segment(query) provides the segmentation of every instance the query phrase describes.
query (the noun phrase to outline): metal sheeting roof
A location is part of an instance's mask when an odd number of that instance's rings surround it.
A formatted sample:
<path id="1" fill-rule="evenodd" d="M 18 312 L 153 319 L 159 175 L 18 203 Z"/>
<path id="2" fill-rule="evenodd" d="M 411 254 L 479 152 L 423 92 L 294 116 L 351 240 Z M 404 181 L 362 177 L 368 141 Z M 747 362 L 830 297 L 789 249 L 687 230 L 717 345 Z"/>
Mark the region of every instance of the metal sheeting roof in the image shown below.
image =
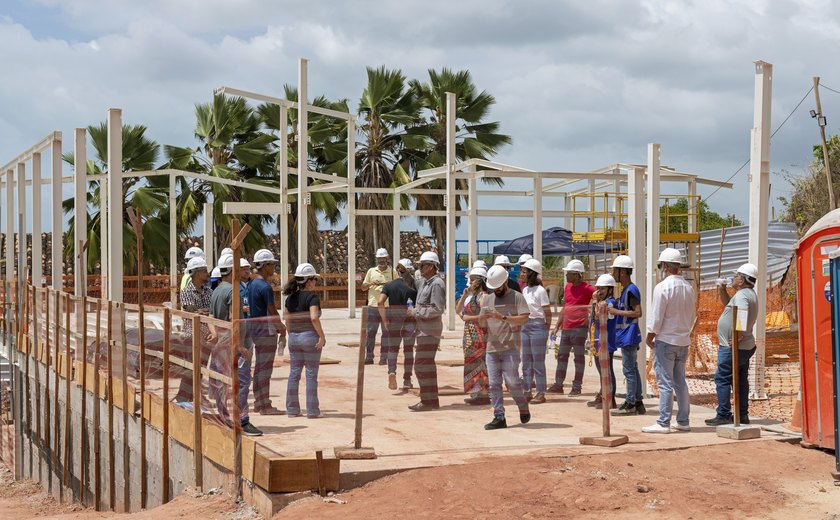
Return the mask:
<path id="1" fill-rule="evenodd" d="M 712 284 L 719 277 L 725 277 L 732 276 L 734 272 L 739 266 L 748 261 L 748 225 L 726 228 L 721 256 L 721 243 L 722 229 L 704 231 L 700 233 L 700 285 Z M 768 234 L 768 258 L 767 262 L 768 280 L 774 284 L 780 281 L 782 277 L 787 270 L 799 239 L 795 224 L 774 221 L 769 223 Z"/>

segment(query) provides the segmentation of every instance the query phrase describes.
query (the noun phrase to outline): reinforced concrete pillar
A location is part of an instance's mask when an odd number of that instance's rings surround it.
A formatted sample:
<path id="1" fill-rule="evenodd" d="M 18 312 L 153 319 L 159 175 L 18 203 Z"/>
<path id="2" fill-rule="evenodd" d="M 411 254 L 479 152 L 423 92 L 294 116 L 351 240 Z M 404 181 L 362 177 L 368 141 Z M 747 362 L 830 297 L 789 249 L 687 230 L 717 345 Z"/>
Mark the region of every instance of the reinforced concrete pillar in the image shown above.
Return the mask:
<path id="1" fill-rule="evenodd" d="M 87 254 L 83 255 L 80 266 L 77 259 L 81 252 L 79 246 L 81 242 L 87 240 L 87 165 L 86 142 L 86 128 L 76 128 L 74 134 L 74 236 L 72 249 L 74 253 L 73 264 L 75 268 L 81 268 L 82 272 L 75 272 L 74 282 L 75 290 L 74 294 L 78 296 L 86 295 Z"/>
<path id="2" fill-rule="evenodd" d="M 121 109 L 108 109 L 107 130 L 108 156 L 107 162 L 108 166 L 108 245 L 109 249 L 108 262 L 108 276 L 110 280 L 108 287 L 108 299 L 115 302 L 123 302 L 123 222 L 124 202 L 122 191 L 122 126 Z"/>
<path id="3" fill-rule="evenodd" d="M 446 92 L 446 135 L 447 139 L 446 154 L 446 234 L 445 243 L 446 305 L 446 322 L 447 330 L 455 330 L 455 317 L 453 301 L 455 296 L 456 266 L 456 210 L 457 206 L 456 199 L 456 184 L 454 168 L 457 160 L 456 151 L 456 103 L 457 99 L 454 93 Z"/>
<path id="4" fill-rule="evenodd" d="M 648 288 L 646 251 L 645 244 L 645 197 L 644 186 L 645 168 L 638 167 L 628 170 L 628 205 L 627 209 L 628 225 L 628 252 L 634 264 L 633 280 L 639 289 L 643 302 L 647 302 L 646 295 L 652 292 L 652 288 Z M 647 359 L 647 349 L 643 344 L 643 348 L 638 348 L 637 357 L 639 367 L 646 367 Z M 642 338 L 646 334 L 645 325 L 647 306 L 643 306 L 643 313 L 639 320 L 639 324 L 642 331 Z M 647 389 L 646 377 L 641 378 L 641 389 L 642 395 L 646 395 Z"/>

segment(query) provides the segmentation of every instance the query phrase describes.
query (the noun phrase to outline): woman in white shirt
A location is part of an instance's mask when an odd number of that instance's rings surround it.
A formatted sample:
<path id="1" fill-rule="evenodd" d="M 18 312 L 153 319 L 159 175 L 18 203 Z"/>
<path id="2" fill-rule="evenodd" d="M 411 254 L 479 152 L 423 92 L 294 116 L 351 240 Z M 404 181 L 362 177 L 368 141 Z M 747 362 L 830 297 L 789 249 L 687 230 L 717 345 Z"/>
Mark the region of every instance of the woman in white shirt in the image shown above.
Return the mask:
<path id="1" fill-rule="evenodd" d="M 529 320 L 521 329 L 523 377 L 523 387 L 526 399 L 533 404 L 545 403 L 546 379 L 546 369 L 545 358 L 550 327 L 552 319 L 548 295 L 541 281 L 542 265 L 537 259 L 529 259 L 524 264 L 522 270 L 526 283 L 522 293 L 529 307 Z M 532 389 L 536 390 L 536 394 L 532 394 Z"/>

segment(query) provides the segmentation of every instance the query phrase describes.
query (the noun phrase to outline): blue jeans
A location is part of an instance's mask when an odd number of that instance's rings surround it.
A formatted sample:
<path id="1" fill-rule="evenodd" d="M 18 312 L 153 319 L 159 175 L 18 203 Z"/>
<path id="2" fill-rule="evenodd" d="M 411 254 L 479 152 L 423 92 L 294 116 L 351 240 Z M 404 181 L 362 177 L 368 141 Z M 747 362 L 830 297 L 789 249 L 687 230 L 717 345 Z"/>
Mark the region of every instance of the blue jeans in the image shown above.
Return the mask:
<path id="1" fill-rule="evenodd" d="M 723 418 L 730 418 L 732 414 L 730 401 L 733 379 L 732 347 L 720 345 L 718 352 L 718 366 L 715 376 L 715 384 L 718 401 L 717 416 Z M 741 418 L 747 418 L 749 402 L 749 386 L 748 377 L 750 360 L 757 348 L 746 350 L 739 350 L 738 362 L 739 384 L 739 409 Z"/>
<path id="2" fill-rule="evenodd" d="M 365 346 L 366 350 L 366 360 L 370 361 L 374 359 L 375 340 L 377 332 L 380 328 L 381 320 L 377 306 L 368 306 L 367 317 L 366 342 Z M 386 354 L 384 348 L 380 345 L 380 358 L 385 359 Z"/>
<path id="3" fill-rule="evenodd" d="M 249 422 L 249 417 L 248 398 L 252 376 L 251 373 L 251 366 L 254 349 L 254 342 L 250 337 L 246 337 L 243 344 L 248 351 L 247 357 L 238 354 L 239 399 L 241 423 L 243 426 Z"/>
<path id="4" fill-rule="evenodd" d="M 626 394 L 626 401 L 632 405 L 642 401 L 643 397 L 641 391 L 641 377 L 638 366 L 637 355 L 640 345 L 636 344 L 621 348 L 622 354 L 622 369 L 626 382 L 627 387 Z"/>
<path id="5" fill-rule="evenodd" d="M 489 389 L 495 418 L 505 418 L 505 412 L 503 404 L 502 377 L 521 413 L 528 411 L 528 405 L 522 387 L 519 372 L 520 355 L 516 349 L 506 351 L 486 353 L 486 361 L 489 379 Z"/>
<path id="6" fill-rule="evenodd" d="M 678 407 L 677 423 L 682 426 L 689 426 L 690 398 L 686 378 L 686 364 L 689 348 L 685 346 L 676 346 L 655 339 L 654 346 L 654 367 L 660 394 L 659 399 L 659 405 L 660 417 L 657 422 L 660 426 L 669 427 L 672 416 L 674 394 L 676 394 Z"/>
<path id="7" fill-rule="evenodd" d="M 301 414 L 299 399 L 299 385 L 302 373 L 305 367 L 306 387 L 306 408 L 307 416 L 311 417 L 318 416 L 320 412 L 318 396 L 318 383 L 317 379 L 320 364 L 321 350 L 314 348 L 319 338 L 315 331 L 292 333 L 288 334 L 288 344 L 290 356 L 290 371 L 288 379 L 286 398 L 286 410 L 288 415 Z"/>
<path id="8" fill-rule="evenodd" d="M 383 324 L 382 339 L 382 348 L 387 352 L 387 373 L 396 373 L 400 344 L 402 341 L 404 354 L 404 368 L 403 381 L 411 379 L 414 361 L 414 325 L 412 321 L 407 321 L 403 318 L 391 318 L 390 327 L 386 331 Z"/>
<path id="9" fill-rule="evenodd" d="M 549 333 L 547 324 L 541 319 L 530 319 L 521 329 L 522 351 L 522 366 L 524 382 L 524 390 L 529 393 L 531 389 L 531 382 L 535 380 L 536 391 L 543 394 L 546 390 L 546 366 L 545 361 L 548 337 Z"/>

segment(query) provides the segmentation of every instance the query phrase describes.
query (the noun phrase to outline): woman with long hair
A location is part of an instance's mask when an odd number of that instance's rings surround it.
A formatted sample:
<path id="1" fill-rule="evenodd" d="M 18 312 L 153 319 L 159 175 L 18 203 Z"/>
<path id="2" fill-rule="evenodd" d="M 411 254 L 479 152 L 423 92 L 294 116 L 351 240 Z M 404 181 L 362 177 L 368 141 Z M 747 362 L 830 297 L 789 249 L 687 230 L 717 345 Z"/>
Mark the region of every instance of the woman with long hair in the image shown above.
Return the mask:
<path id="1" fill-rule="evenodd" d="M 469 272 L 469 286 L 465 289 L 456 305 L 456 312 L 464 322 L 463 346 L 464 352 L 464 391 L 471 396 L 465 399 L 466 404 L 479 405 L 490 404 L 489 391 L 489 381 L 485 358 L 487 342 L 487 329 L 478 318 L 481 311 L 480 302 L 480 297 L 488 292 L 486 285 L 487 269 L 476 267 Z"/>
<path id="2" fill-rule="evenodd" d="M 306 369 L 306 414 L 309 419 L 322 417 L 319 405 L 317 380 L 322 350 L 325 344 L 325 336 L 320 320 L 321 312 L 319 295 L 313 291 L 318 275 L 313 266 L 307 262 L 297 266 L 294 278 L 287 283 L 283 290 L 285 296 L 284 317 L 289 333 L 288 345 L 290 358 L 290 369 L 286 397 L 286 413 L 290 418 L 302 415 L 299 399 L 299 385 L 302 373 Z"/>
<path id="3" fill-rule="evenodd" d="M 525 399 L 535 404 L 545 403 L 546 381 L 546 367 L 545 360 L 549 333 L 552 317 L 549 297 L 541 282 L 542 264 L 537 260 L 532 258 L 523 263 L 522 271 L 526 284 L 522 291 L 529 308 L 529 320 L 520 330 L 522 342 L 522 358 Z M 531 393 L 534 386 L 537 394 Z"/>

